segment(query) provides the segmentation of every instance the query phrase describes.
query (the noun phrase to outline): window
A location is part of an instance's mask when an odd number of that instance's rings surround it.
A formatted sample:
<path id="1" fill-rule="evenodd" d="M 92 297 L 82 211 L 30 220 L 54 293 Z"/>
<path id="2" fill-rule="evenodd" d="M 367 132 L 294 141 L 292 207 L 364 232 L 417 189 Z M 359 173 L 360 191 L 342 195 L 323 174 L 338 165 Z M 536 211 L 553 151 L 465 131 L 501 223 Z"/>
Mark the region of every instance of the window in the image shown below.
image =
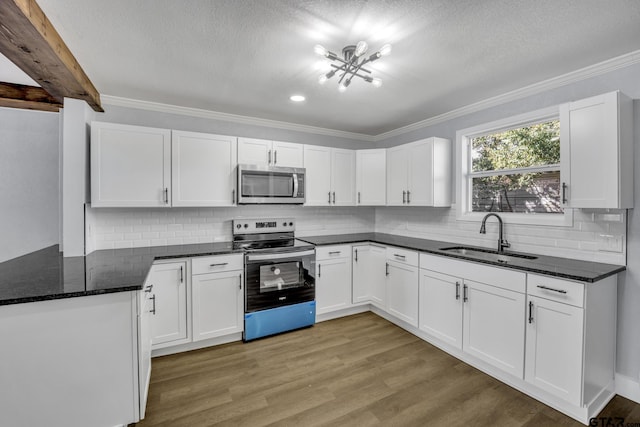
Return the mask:
<path id="1" fill-rule="evenodd" d="M 533 224 L 571 225 L 571 215 L 562 208 L 561 189 L 560 125 L 557 107 L 523 115 L 458 131 L 459 163 L 459 219 L 480 220 L 487 212 L 500 212 L 509 222 Z"/>

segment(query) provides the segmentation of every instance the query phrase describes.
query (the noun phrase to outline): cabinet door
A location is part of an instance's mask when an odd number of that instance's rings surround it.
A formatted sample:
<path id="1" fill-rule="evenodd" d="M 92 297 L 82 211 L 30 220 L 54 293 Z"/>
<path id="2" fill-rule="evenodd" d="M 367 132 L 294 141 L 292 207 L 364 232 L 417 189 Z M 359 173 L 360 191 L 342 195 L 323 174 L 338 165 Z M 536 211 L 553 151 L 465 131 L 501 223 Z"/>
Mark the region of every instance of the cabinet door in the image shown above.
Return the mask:
<path id="1" fill-rule="evenodd" d="M 237 151 L 238 163 L 255 165 L 268 166 L 272 163 L 272 141 L 259 139 L 247 138 L 238 138 L 238 149 Z"/>
<path id="2" fill-rule="evenodd" d="M 429 139 L 416 143 L 407 145 L 407 170 L 408 174 L 407 183 L 407 205 L 412 206 L 433 206 L 433 138 Z"/>
<path id="3" fill-rule="evenodd" d="M 383 309 L 386 309 L 385 304 L 386 299 L 385 270 L 386 248 L 375 245 L 361 245 L 353 247 L 352 282 L 353 292 L 352 299 L 353 303 L 370 302 Z"/>
<path id="4" fill-rule="evenodd" d="M 232 206 L 235 202 L 234 197 L 236 182 L 235 176 L 236 158 L 236 137 L 179 131 L 172 131 L 172 170 L 173 206 Z"/>
<path id="5" fill-rule="evenodd" d="M 93 122 L 91 126 L 91 201 L 93 207 L 162 207 L 169 206 L 171 199 L 171 134 L 169 130 L 98 122 Z"/>
<path id="6" fill-rule="evenodd" d="M 282 167 L 295 167 L 300 168 L 304 167 L 304 152 L 302 144 L 291 143 L 285 142 L 273 141 L 272 149 L 273 149 L 273 159 L 272 165 Z"/>
<path id="7" fill-rule="evenodd" d="M 197 341 L 244 331 L 243 330 L 244 294 L 242 289 L 243 281 L 241 271 L 201 274 L 192 276 L 192 305 L 193 327 L 193 341 Z"/>
<path id="8" fill-rule="evenodd" d="M 351 305 L 351 265 L 350 258 L 340 258 L 328 260 L 317 260 L 316 283 L 316 310 L 317 314 L 322 314 L 346 308 Z"/>
<path id="9" fill-rule="evenodd" d="M 387 205 L 398 206 L 406 205 L 407 177 L 407 157 L 406 150 L 403 146 L 400 146 L 387 149 L 386 158 L 387 156 L 387 170 L 386 177 L 387 189 L 386 193 Z"/>
<path id="10" fill-rule="evenodd" d="M 355 152 L 352 150 L 338 149 L 332 149 L 331 174 L 332 204 L 338 206 L 351 206 L 355 205 Z"/>
<path id="11" fill-rule="evenodd" d="M 524 378 L 524 344 L 525 295 L 520 293 L 480 283 L 465 280 L 463 287 L 464 312 L 463 345 L 464 351 L 519 378 Z"/>
<path id="12" fill-rule="evenodd" d="M 330 206 L 331 202 L 331 149 L 327 147 L 304 145 L 304 161 L 306 172 L 306 205 Z"/>
<path id="13" fill-rule="evenodd" d="M 144 418 L 146 410 L 151 370 L 151 358 L 152 336 L 151 328 L 152 304 L 152 289 L 147 285 L 144 291 L 138 292 L 138 305 L 139 309 L 138 316 L 138 364 L 139 370 L 138 374 L 139 402 L 140 419 Z"/>
<path id="14" fill-rule="evenodd" d="M 177 262 L 176 263 L 158 264 L 152 266 L 146 283 L 153 285 L 152 291 L 155 297 L 154 305 L 155 309 L 155 314 L 151 319 L 152 343 L 154 347 L 160 346 L 165 347 L 167 343 L 173 344 L 178 341 L 187 339 L 187 312 L 186 283 L 186 262 Z"/>
<path id="15" fill-rule="evenodd" d="M 356 151 L 356 205 L 386 205 L 386 149 L 372 149 L 370 150 L 360 150 Z"/>
<path id="16" fill-rule="evenodd" d="M 423 269 L 420 272 L 419 307 L 419 328 L 454 347 L 462 350 L 463 310 L 462 288 L 463 280 L 459 278 Z"/>
<path id="17" fill-rule="evenodd" d="M 419 279 L 418 268 L 413 266 L 408 265 L 393 261 L 387 260 L 387 270 L 386 283 L 387 293 L 387 311 L 391 314 L 413 326 L 418 327 L 418 307 Z"/>
<path id="18" fill-rule="evenodd" d="M 567 200 L 565 206 L 575 208 L 628 208 L 633 207 L 632 191 L 630 186 L 626 186 L 625 182 L 633 182 L 633 170 L 627 157 L 632 155 L 632 138 L 626 131 L 627 116 L 629 108 L 619 109 L 622 95 L 617 92 L 610 93 L 566 104 L 560 105 L 561 136 L 562 180 L 567 186 L 563 193 Z M 621 123 L 624 128 L 621 135 Z M 628 102 L 625 97 L 625 107 Z"/>
<path id="19" fill-rule="evenodd" d="M 556 302 L 537 297 L 528 296 L 528 305 L 525 380 L 577 406 L 581 405 L 583 354 L 583 323 L 584 313 L 582 308 Z"/>

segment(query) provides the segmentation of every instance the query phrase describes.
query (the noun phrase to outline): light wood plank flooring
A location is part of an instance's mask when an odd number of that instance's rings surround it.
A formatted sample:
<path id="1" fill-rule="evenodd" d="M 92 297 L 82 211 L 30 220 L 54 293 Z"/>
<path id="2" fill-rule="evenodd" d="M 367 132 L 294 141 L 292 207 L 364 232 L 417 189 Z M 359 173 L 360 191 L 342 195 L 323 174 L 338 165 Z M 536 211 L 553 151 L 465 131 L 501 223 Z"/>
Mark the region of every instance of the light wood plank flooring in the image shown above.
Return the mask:
<path id="1" fill-rule="evenodd" d="M 235 343 L 153 359 L 150 390 L 146 418 L 135 426 L 202 426 L 217 425 L 242 426 L 451 426 L 581 426 L 577 422 L 475 369 L 372 313 L 364 313 L 317 324 L 313 327 L 247 343 Z M 625 418 L 625 423 L 640 422 L 640 405 L 618 396 L 599 415 Z"/>

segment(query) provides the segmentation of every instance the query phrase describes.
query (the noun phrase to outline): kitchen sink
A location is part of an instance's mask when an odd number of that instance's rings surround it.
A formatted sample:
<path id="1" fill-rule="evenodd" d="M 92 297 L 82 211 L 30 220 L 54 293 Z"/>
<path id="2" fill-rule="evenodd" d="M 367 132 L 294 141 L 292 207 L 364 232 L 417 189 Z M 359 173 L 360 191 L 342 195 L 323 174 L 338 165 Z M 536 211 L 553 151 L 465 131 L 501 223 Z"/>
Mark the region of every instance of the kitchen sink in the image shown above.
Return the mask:
<path id="1" fill-rule="evenodd" d="M 500 253 L 493 250 L 476 248 L 461 246 L 456 246 L 454 247 L 450 247 L 440 248 L 441 251 L 461 255 L 466 257 L 489 261 L 501 263 L 507 263 L 520 260 L 533 260 L 538 258 L 535 256 L 513 253 Z"/>

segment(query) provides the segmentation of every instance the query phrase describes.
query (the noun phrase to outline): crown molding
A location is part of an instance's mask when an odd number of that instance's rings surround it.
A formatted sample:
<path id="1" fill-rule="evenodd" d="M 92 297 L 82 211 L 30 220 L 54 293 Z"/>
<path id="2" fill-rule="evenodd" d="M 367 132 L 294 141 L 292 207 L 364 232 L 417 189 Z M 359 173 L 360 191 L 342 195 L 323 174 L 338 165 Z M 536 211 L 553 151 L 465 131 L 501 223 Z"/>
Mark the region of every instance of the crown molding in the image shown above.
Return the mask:
<path id="1" fill-rule="evenodd" d="M 298 124 L 288 122 L 257 118 L 209 110 L 160 103 L 107 95 L 101 95 L 102 104 L 173 114 L 238 123 L 259 126 L 323 135 L 373 142 L 375 137 L 371 135 Z"/>
<path id="2" fill-rule="evenodd" d="M 376 135 L 370 135 L 279 121 L 232 114 L 208 110 L 132 99 L 108 95 L 101 95 L 102 104 L 174 114 L 253 125 L 351 139 L 369 142 L 377 142 L 413 131 L 496 106 L 567 85 L 633 65 L 640 62 L 640 49 L 593 65 L 533 84 L 493 97 L 402 127 Z"/>
<path id="3" fill-rule="evenodd" d="M 574 71 L 536 83 L 450 111 L 418 122 L 376 135 L 373 141 L 379 141 L 443 122 L 492 107 L 557 88 L 614 71 L 640 62 L 640 49 L 639 50 Z"/>

